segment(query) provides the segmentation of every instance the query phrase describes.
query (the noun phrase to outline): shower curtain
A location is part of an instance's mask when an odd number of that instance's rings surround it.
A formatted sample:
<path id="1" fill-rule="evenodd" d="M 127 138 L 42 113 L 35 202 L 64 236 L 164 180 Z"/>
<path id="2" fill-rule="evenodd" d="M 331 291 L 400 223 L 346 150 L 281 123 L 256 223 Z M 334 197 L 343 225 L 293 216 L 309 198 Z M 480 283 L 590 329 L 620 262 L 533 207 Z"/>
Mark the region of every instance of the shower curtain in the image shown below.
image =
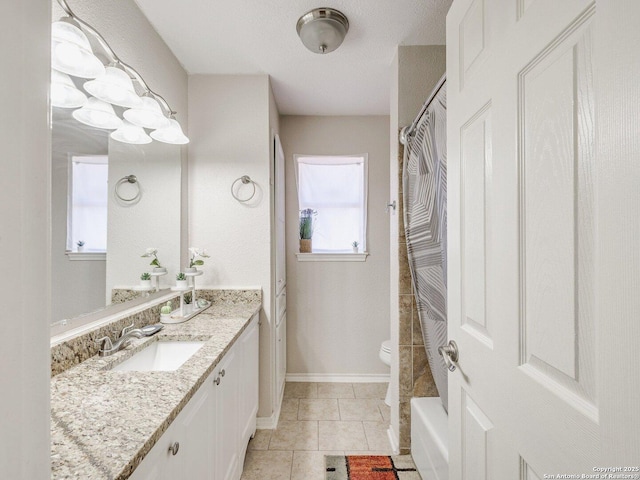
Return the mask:
<path id="1" fill-rule="evenodd" d="M 442 358 L 438 353 L 438 347 L 447 344 L 447 247 L 446 170 L 446 82 L 435 95 L 418 123 L 414 134 L 407 139 L 403 160 L 403 185 L 404 219 L 409 264 L 413 282 L 417 308 L 421 324 L 426 353 L 436 386 L 445 410 L 448 402 L 447 388 L 448 384 L 447 369 Z"/>

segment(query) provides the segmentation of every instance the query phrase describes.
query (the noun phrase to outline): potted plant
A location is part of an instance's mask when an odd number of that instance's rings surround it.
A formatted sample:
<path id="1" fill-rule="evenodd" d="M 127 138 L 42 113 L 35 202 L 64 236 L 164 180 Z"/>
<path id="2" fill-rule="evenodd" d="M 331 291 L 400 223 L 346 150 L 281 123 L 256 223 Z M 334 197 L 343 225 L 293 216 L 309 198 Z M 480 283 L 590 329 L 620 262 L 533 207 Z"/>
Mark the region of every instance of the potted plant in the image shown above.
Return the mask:
<path id="1" fill-rule="evenodd" d="M 358 241 L 354 241 L 352 244 L 352 247 L 353 253 L 358 253 L 359 242 Z"/>
<path id="2" fill-rule="evenodd" d="M 172 305 L 171 301 L 169 301 L 161 308 L 160 312 L 161 316 L 161 320 L 170 318 L 170 315 L 172 311 Z"/>
<path id="3" fill-rule="evenodd" d="M 185 269 L 185 272 L 190 273 L 195 273 L 198 269 L 195 267 L 204 265 L 204 261 L 197 257 L 206 258 L 210 258 L 210 256 L 205 249 L 201 249 L 193 247 L 190 247 L 189 250 L 190 256 L 190 260 L 189 267 Z"/>
<path id="4" fill-rule="evenodd" d="M 80 240 L 76 242 L 77 248 L 77 252 L 82 252 L 84 251 L 84 247 L 85 243 L 83 240 Z"/>
<path id="5" fill-rule="evenodd" d="M 300 247 L 300 253 L 312 253 L 312 237 L 314 229 L 314 219 L 318 211 L 308 208 L 300 211 L 299 229 Z"/>
<path id="6" fill-rule="evenodd" d="M 186 292 L 183 297 L 184 301 L 184 310 L 186 314 L 192 313 L 193 309 L 192 299 L 192 295 L 191 292 Z"/>
<path id="7" fill-rule="evenodd" d="M 140 257 L 153 257 L 153 260 L 149 264 L 154 267 L 154 273 L 162 273 L 166 272 L 166 268 L 161 265 L 157 256 L 158 250 L 157 248 L 147 248 L 145 253 Z"/>
<path id="8" fill-rule="evenodd" d="M 182 272 L 181 272 L 176 275 L 176 287 L 184 289 L 188 288 L 188 284 L 186 275 Z"/>
<path id="9" fill-rule="evenodd" d="M 142 287 L 150 288 L 152 287 L 151 282 L 151 277 L 150 273 L 146 272 L 141 274 L 140 279 L 141 283 L 140 281 Z"/>

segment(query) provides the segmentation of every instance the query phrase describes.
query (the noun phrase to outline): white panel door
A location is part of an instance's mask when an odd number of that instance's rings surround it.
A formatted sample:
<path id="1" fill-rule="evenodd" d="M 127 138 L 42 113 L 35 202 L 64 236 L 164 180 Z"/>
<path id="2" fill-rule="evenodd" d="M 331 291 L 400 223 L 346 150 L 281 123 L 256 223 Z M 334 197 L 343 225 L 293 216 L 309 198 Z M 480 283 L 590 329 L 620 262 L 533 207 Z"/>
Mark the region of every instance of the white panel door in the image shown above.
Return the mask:
<path id="1" fill-rule="evenodd" d="M 275 266 L 276 294 L 279 294 L 286 284 L 286 251 L 285 228 L 285 158 L 279 135 L 274 135 L 275 186 Z"/>
<path id="2" fill-rule="evenodd" d="M 256 421 L 259 399 L 258 395 L 259 381 L 259 340 L 258 315 L 256 314 L 242 336 L 238 344 L 238 350 L 242 355 L 242 361 L 239 382 L 239 401 L 240 407 L 239 418 L 240 446 L 239 451 L 244 452 L 247 447 L 248 440 L 254 435 L 256 427 Z"/>
<path id="3" fill-rule="evenodd" d="M 504 480 L 550 478 L 558 474 L 593 474 L 596 467 L 602 467 L 601 428 L 610 420 L 602 416 L 601 401 L 620 394 L 606 388 L 597 368 L 607 353 L 596 351 L 600 334 L 610 321 L 630 324 L 638 318 L 613 319 L 598 312 L 598 301 L 605 298 L 598 270 L 599 252 L 610 251 L 597 233 L 597 213 L 607 192 L 596 190 L 598 176 L 606 171 L 607 158 L 596 158 L 596 98 L 594 46 L 597 37 L 595 1 L 589 0 L 455 0 L 447 19 L 448 123 L 449 337 L 459 345 L 458 369 L 449 376 L 450 478 L 454 480 Z M 640 394 L 637 369 L 632 371 L 628 393 Z M 623 279 L 610 276 L 607 280 L 625 289 Z M 626 402 L 630 418 L 638 410 Z M 611 10 L 616 2 L 603 0 Z M 640 450 L 636 450 L 636 464 L 640 463 Z M 637 217 L 624 220 L 638 225 Z M 630 258 L 638 257 L 628 245 Z M 610 210 L 607 215 L 622 215 Z"/>
<path id="4" fill-rule="evenodd" d="M 235 480 L 239 476 L 240 468 L 238 464 L 239 426 L 239 397 L 240 368 L 241 359 L 236 348 L 231 348 L 217 367 L 218 377 L 221 381 L 215 385 L 216 395 L 216 455 L 216 480 Z"/>

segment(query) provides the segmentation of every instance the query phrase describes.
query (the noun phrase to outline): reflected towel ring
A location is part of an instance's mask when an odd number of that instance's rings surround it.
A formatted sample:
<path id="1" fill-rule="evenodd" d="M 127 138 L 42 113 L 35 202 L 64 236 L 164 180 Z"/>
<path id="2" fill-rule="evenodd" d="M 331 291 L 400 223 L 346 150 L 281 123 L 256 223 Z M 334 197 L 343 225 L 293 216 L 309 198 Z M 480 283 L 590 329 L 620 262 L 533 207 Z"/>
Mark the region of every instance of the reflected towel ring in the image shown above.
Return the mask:
<path id="1" fill-rule="evenodd" d="M 231 193 L 234 198 L 241 203 L 245 203 L 251 200 L 255 196 L 256 190 L 256 184 L 249 176 L 245 175 L 233 181 L 231 188 Z M 251 184 L 253 188 L 251 195 L 245 199 L 239 198 L 234 191 L 234 188 L 238 182 L 242 182 L 243 185 Z"/>
<path id="2" fill-rule="evenodd" d="M 138 200 L 141 194 L 140 186 L 135 175 L 130 175 L 123 177 L 116 183 L 115 188 L 115 194 L 117 198 L 124 202 L 133 202 Z M 119 189 L 121 185 L 126 183 L 135 184 L 137 188 L 136 194 L 132 197 L 124 197 L 120 194 Z"/>

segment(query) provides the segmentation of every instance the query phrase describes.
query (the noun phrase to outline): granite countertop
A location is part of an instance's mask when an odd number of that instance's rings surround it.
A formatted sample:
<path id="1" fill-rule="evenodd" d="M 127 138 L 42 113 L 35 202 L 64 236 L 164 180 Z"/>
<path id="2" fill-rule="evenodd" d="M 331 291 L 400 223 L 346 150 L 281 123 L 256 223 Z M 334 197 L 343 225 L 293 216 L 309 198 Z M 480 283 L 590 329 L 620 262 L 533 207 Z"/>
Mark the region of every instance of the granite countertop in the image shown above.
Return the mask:
<path id="1" fill-rule="evenodd" d="M 183 324 L 168 325 L 156 335 L 133 341 L 130 346 L 110 357 L 95 356 L 51 378 L 51 443 L 52 479 L 127 479 L 244 330 L 254 314 L 259 311 L 260 303 L 254 301 L 241 304 L 215 304 Z M 176 371 L 154 372 L 121 372 L 108 369 L 158 340 L 183 340 L 206 341 L 205 345 Z"/>

